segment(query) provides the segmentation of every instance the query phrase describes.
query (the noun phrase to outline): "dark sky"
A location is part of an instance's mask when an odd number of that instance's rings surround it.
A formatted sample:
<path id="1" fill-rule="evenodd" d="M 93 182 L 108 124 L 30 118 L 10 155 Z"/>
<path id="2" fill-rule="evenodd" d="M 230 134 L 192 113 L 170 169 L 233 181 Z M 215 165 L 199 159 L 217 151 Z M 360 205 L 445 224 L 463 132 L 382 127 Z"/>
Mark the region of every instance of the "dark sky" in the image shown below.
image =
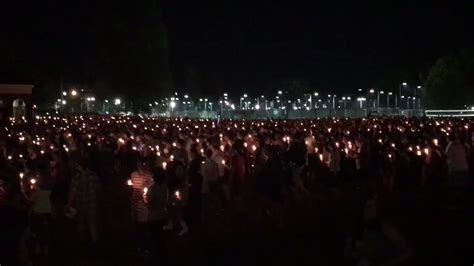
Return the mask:
<path id="1" fill-rule="evenodd" d="M 223 85 L 253 88 L 261 86 L 270 86 L 275 78 L 299 78 L 310 79 L 313 86 L 329 89 L 350 90 L 361 87 L 371 86 L 388 71 L 396 71 L 405 69 L 417 76 L 416 72 L 425 71 L 438 57 L 462 48 L 473 47 L 474 2 L 443 1 L 443 4 L 400 1 L 364 4 L 360 1 L 256 1 L 252 4 L 239 4 L 243 1 L 222 1 L 227 4 L 209 5 L 203 0 L 191 6 L 182 5 L 182 1 L 168 1 L 165 7 L 165 20 L 169 29 L 174 63 L 190 62 L 203 67 L 218 76 Z"/>
<path id="2" fill-rule="evenodd" d="M 310 86 L 326 90 L 349 91 L 373 86 L 379 80 L 391 73 L 406 72 L 416 78 L 419 73 L 425 73 L 438 57 L 466 48 L 473 48 L 474 5 L 472 1 L 445 1 L 441 3 L 413 1 L 403 1 L 368 3 L 360 1 L 220 1 L 194 1 L 162 0 L 163 23 L 168 27 L 171 65 L 177 86 L 184 84 L 181 80 L 183 70 L 192 67 L 215 82 L 218 89 L 239 91 L 271 88 L 288 79 L 309 80 Z M 34 57 L 34 64 L 40 65 L 61 62 L 50 66 L 60 68 L 67 72 L 80 72 L 76 62 L 84 62 L 85 44 L 94 46 L 94 40 L 88 39 L 88 28 L 95 27 L 93 21 L 101 17 L 102 12 L 113 12 L 117 0 L 101 6 L 100 13 L 92 0 L 76 1 L 44 1 L 9 1 L 2 9 L 0 49 L 8 49 L 10 45 L 20 46 L 25 61 Z M 127 3 L 120 1 L 123 8 Z"/>

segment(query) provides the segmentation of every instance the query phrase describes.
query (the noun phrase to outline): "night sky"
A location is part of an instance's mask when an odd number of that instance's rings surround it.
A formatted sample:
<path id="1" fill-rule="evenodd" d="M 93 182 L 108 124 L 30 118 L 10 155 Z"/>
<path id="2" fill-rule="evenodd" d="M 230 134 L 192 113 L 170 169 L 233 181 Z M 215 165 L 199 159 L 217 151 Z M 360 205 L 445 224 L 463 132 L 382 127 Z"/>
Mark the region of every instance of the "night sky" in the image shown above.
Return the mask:
<path id="1" fill-rule="evenodd" d="M 474 4 L 470 1 L 446 1 L 440 4 L 415 1 L 391 3 L 384 1 L 369 4 L 359 1 L 257 1 L 253 3 L 240 1 L 167 1 L 160 2 L 162 14 L 162 20 L 168 31 L 170 66 L 176 87 L 185 87 L 184 77 L 191 68 L 210 79 L 218 90 L 236 92 L 275 88 L 285 80 L 298 79 L 307 81 L 310 87 L 341 92 L 376 86 L 381 79 L 394 80 L 404 77 L 415 83 L 425 75 L 431 65 L 441 56 L 464 49 L 473 47 Z M 94 37 L 88 34 L 95 22 L 109 12 L 114 13 L 112 6 L 120 5 L 126 15 L 127 3 L 117 1 L 99 5 L 91 1 L 68 1 L 64 3 L 49 0 L 4 4 L 1 21 L 3 34 L 0 48 L 16 50 L 16 57 L 30 65 L 26 73 L 34 72 L 36 66 L 48 65 L 52 68 L 69 73 L 70 79 L 80 79 L 86 63 L 94 58 L 85 61 L 83 57 L 93 57 L 88 50 L 94 46 Z M 28 73 L 21 77 L 28 79 Z M 3 75 L 2 80 L 10 78 Z"/>

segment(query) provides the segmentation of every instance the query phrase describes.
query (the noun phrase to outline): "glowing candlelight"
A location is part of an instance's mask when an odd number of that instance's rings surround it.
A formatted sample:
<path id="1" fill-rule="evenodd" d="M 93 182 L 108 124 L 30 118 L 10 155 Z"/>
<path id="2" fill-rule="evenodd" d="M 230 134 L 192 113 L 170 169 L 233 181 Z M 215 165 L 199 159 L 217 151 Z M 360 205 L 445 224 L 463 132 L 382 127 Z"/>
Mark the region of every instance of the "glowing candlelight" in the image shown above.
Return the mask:
<path id="1" fill-rule="evenodd" d="M 173 142 L 172 145 L 174 147 L 176 147 L 177 143 L 176 145 L 176 142 Z"/>
<path id="2" fill-rule="evenodd" d="M 44 150 L 40 150 L 40 153 L 43 154 L 46 152 Z"/>
<path id="3" fill-rule="evenodd" d="M 132 150 L 136 151 L 137 149 L 137 147 L 136 146 L 132 146 Z"/>
<path id="4" fill-rule="evenodd" d="M 143 196 L 146 196 L 147 192 L 148 192 L 148 188 L 146 186 L 143 190 Z"/>
<path id="5" fill-rule="evenodd" d="M 429 150 L 430 149 L 426 148 L 425 147 L 424 152 L 426 155 L 429 155 Z"/>
<path id="6" fill-rule="evenodd" d="M 121 138 L 117 139 L 119 140 L 119 143 L 123 144 L 126 142 Z"/>
<path id="7" fill-rule="evenodd" d="M 19 158 L 23 158 L 23 154 L 19 154 Z"/>
<path id="8" fill-rule="evenodd" d="M 30 183 L 33 185 L 35 185 L 37 181 L 36 182 L 36 178 L 35 180 L 34 178 L 30 180 Z"/>
<path id="9" fill-rule="evenodd" d="M 382 139 L 378 139 L 378 142 L 381 143 L 383 142 Z"/>
<path id="10" fill-rule="evenodd" d="M 227 161 L 223 160 L 221 162 L 224 166 L 226 162 Z"/>
<path id="11" fill-rule="evenodd" d="M 349 149 L 347 148 L 344 149 L 344 150 L 347 155 L 349 153 Z"/>
<path id="12" fill-rule="evenodd" d="M 23 179 L 24 175 L 23 171 L 22 173 L 21 171 L 19 174 L 20 179 Z"/>
<path id="13" fill-rule="evenodd" d="M 220 150 L 223 151 L 224 151 L 224 145 L 220 145 Z"/>
<path id="14" fill-rule="evenodd" d="M 9 155 L 7 158 L 8 160 L 12 160 L 12 156 Z"/>
<path id="15" fill-rule="evenodd" d="M 181 196 L 179 191 L 176 191 L 175 194 L 175 196 L 177 200 L 181 200 Z"/>
<path id="16" fill-rule="evenodd" d="M 131 179 L 128 179 L 127 184 L 128 186 L 132 186 L 133 184 Z"/>
<path id="17" fill-rule="evenodd" d="M 167 163 L 165 162 L 163 162 L 162 165 L 164 170 L 166 170 Z"/>
<path id="18" fill-rule="evenodd" d="M 252 145 L 252 150 L 255 151 L 256 151 L 257 148 L 256 145 Z"/>
<path id="19" fill-rule="evenodd" d="M 422 154 L 420 150 L 417 150 L 417 156 L 421 156 Z"/>
<path id="20" fill-rule="evenodd" d="M 170 161 L 173 161 L 174 159 L 174 155 L 171 155 L 170 157 Z"/>
<path id="21" fill-rule="evenodd" d="M 438 146 L 438 139 L 433 139 L 433 142 L 435 146 Z"/>
<path id="22" fill-rule="evenodd" d="M 322 163 L 323 160 L 323 154 L 319 154 L 319 158 Z"/>
<path id="23" fill-rule="evenodd" d="M 244 142 L 244 146 L 246 149 L 248 145 L 247 142 Z"/>
<path id="24" fill-rule="evenodd" d="M 388 158 L 391 159 L 392 157 L 392 155 L 390 154 L 388 154 Z"/>

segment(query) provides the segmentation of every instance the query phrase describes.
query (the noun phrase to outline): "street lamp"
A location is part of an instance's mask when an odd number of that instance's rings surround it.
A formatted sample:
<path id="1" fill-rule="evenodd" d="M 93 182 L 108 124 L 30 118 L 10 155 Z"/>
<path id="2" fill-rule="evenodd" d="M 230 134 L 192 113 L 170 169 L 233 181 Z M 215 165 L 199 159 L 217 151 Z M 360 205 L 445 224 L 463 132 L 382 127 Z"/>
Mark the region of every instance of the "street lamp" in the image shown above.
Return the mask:
<path id="1" fill-rule="evenodd" d="M 78 94 L 77 90 L 73 89 L 71 91 L 71 96 L 75 97 L 75 96 L 79 95 Z"/>
<path id="2" fill-rule="evenodd" d="M 387 108 L 390 108 L 390 101 L 389 103 L 390 97 L 393 93 L 392 92 L 388 92 L 387 95 Z"/>
<path id="3" fill-rule="evenodd" d="M 375 91 L 374 89 L 370 89 L 369 91 L 372 95 Z"/>
<path id="4" fill-rule="evenodd" d="M 280 90 L 278 92 L 279 95 L 282 95 L 283 92 Z"/>
<path id="5" fill-rule="evenodd" d="M 121 104 L 121 99 L 120 98 L 116 98 L 114 101 L 114 104 L 117 106 Z"/>
<path id="6" fill-rule="evenodd" d="M 384 91 L 378 91 L 377 94 L 377 109 L 380 109 L 380 94 L 384 94 Z"/>
<path id="7" fill-rule="evenodd" d="M 63 96 L 67 96 L 67 92 L 65 91 L 63 91 L 62 94 Z"/>
<path id="8" fill-rule="evenodd" d="M 367 100 L 366 99 L 365 97 L 360 97 L 356 99 L 358 100 L 356 101 L 359 101 L 360 107 L 360 109 L 363 109 L 363 102 Z"/>

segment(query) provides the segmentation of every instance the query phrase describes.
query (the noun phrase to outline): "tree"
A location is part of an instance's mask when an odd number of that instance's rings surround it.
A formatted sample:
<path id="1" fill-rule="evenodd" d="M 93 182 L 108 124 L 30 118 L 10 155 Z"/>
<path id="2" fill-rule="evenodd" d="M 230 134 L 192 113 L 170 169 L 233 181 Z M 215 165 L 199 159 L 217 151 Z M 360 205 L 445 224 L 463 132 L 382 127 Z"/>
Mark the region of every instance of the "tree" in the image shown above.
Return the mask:
<path id="1" fill-rule="evenodd" d="M 451 55 L 440 58 L 430 70 L 425 83 L 426 93 L 426 105 L 431 108 L 462 108 L 473 103 L 474 96 L 473 85 L 470 81 L 469 73 L 472 73 L 472 58 L 461 55 Z"/>

